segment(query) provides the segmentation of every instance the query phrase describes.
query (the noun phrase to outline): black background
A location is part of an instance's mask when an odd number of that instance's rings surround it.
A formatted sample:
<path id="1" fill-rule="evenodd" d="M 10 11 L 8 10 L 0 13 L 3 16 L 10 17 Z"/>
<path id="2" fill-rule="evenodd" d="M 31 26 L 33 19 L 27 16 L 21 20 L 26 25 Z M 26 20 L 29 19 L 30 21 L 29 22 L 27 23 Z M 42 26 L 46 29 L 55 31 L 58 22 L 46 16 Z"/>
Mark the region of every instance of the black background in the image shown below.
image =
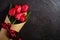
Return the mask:
<path id="1" fill-rule="evenodd" d="M 8 13 L 9 4 L 12 3 L 13 5 L 18 4 L 22 4 L 26 3 L 29 4 L 30 8 L 28 9 L 31 10 L 32 14 L 31 12 L 31 16 L 29 20 L 22 29 L 17 35 L 17 38 L 20 36 L 23 40 L 60 40 L 60 0 L 20 0 L 22 1 L 18 0 L 0 0 L 0 22 L 3 22 L 7 13 Z M 16 39 L 16 40 L 17 40 L 18 39 Z"/>

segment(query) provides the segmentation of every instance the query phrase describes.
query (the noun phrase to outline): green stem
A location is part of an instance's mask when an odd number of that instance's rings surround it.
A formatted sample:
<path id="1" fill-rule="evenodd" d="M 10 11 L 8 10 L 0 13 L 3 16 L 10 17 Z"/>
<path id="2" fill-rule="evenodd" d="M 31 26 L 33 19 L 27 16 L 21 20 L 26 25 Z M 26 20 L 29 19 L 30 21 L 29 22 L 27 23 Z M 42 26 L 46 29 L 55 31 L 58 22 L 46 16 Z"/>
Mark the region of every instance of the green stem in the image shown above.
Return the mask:
<path id="1" fill-rule="evenodd" d="M 10 3 L 9 11 L 12 7 L 12 3 Z M 9 16 L 9 19 L 11 19 L 11 16 Z M 12 20 L 13 20 L 13 19 L 12 18 Z M 12 22 L 11 21 L 11 23 L 12 23 Z"/>
<path id="2" fill-rule="evenodd" d="M 12 24 L 13 24 L 17 21 L 15 19 Z"/>

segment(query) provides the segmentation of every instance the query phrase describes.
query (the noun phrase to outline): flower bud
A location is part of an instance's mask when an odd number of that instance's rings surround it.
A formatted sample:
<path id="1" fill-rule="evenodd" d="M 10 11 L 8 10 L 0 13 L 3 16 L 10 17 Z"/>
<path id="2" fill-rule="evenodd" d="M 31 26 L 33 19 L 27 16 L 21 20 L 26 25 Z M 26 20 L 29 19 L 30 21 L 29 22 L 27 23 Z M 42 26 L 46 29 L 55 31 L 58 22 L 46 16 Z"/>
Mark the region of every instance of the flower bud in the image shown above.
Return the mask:
<path id="1" fill-rule="evenodd" d="M 14 16 L 16 11 L 16 10 L 17 9 L 13 8 L 9 10 L 9 14 L 10 16 Z"/>
<path id="2" fill-rule="evenodd" d="M 29 7 L 27 4 L 23 4 L 25 5 L 22 5 L 22 12 L 27 12 Z"/>

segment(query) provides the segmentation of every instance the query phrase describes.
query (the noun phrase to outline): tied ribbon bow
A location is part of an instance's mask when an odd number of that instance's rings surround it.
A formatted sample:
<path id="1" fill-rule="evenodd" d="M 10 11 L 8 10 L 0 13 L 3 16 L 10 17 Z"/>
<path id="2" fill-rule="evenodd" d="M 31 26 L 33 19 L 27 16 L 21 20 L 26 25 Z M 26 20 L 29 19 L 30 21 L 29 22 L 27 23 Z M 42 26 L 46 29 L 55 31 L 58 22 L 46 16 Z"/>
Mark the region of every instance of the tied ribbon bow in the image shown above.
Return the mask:
<path id="1" fill-rule="evenodd" d="M 10 30 L 11 24 L 9 23 L 5 24 L 7 23 L 3 23 L 0 25 L 4 26 L 2 27 L 8 31 L 8 36 L 11 35 L 9 36 L 16 37 L 16 31 L 12 30 Z"/>
<path id="2" fill-rule="evenodd" d="M 7 23 L 1 23 L 4 29 L 9 30 L 10 30 L 11 24 L 10 23 L 6 24 Z"/>
<path id="3" fill-rule="evenodd" d="M 12 37 L 16 37 L 16 31 L 12 30 L 11 31 L 10 29 L 8 34 L 12 36 Z"/>

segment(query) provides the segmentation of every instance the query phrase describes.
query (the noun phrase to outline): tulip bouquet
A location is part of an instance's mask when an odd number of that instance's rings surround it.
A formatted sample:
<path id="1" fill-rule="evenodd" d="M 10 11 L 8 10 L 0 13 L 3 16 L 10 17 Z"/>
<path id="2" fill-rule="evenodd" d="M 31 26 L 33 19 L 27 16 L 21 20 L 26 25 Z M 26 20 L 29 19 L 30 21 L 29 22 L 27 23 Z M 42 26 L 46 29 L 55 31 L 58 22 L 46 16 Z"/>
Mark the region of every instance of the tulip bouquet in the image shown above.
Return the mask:
<path id="1" fill-rule="evenodd" d="M 15 18 L 15 21 L 10 23 L 14 24 L 17 19 L 19 22 L 23 22 L 27 20 L 26 19 L 27 15 L 26 17 L 29 6 L 26 4 L 25 4 L 21 6 L 20 5 L 16 5 L 15 8 L 10 9 L 9 12 L 9 14 L 10 18 L 11 16 Z"/>
<path id="2" fill-rule="evenodd" d="M 29 19 L 31 12 L 28 10 L 29 8 L 28 4 L 19 5 L 17 4 L 13 7 L 12 8 L 10 4 L 10 8 L 8 14 L 5 19 L 4 23 L 2 23 L 3 28 L 7 30 L 8 35 L 13 36 L 11 37 L 16 37 L 16 32 L 19 32 L 27 21 Z"/>
<path id="3" fill-rule="evenodd" d="M 13 29 L 16 30 L 18 32 L 19 32 L 21 27 L 23 27 L 23 24 L 25 24 L 27 21 L 29 17 L 30 14 L 30 12 L 28 11 L 29 6 L 27 4 L 23 4 L 21 7 L 20 5 L 16 5 L 15 7 L 9 10 L 9 14 L 8 14 L 9 16 L 8 17 L 9 17 L 9 19 L 11 21 L 11 24 L 13 24 L 13 25 L 11 26 L 11 29 Z M 16 24 L 16 27 L 12 27 L 12 26 L 15 26 L 14 24 Z M 5 20 L 6 23 L 6 20 Z M 19 26 L 20 26 L 20 27 Z M 17 27 L 17 28 L 16 28 Z M 17 30 L 16 29 L 17 29 Z"/>

